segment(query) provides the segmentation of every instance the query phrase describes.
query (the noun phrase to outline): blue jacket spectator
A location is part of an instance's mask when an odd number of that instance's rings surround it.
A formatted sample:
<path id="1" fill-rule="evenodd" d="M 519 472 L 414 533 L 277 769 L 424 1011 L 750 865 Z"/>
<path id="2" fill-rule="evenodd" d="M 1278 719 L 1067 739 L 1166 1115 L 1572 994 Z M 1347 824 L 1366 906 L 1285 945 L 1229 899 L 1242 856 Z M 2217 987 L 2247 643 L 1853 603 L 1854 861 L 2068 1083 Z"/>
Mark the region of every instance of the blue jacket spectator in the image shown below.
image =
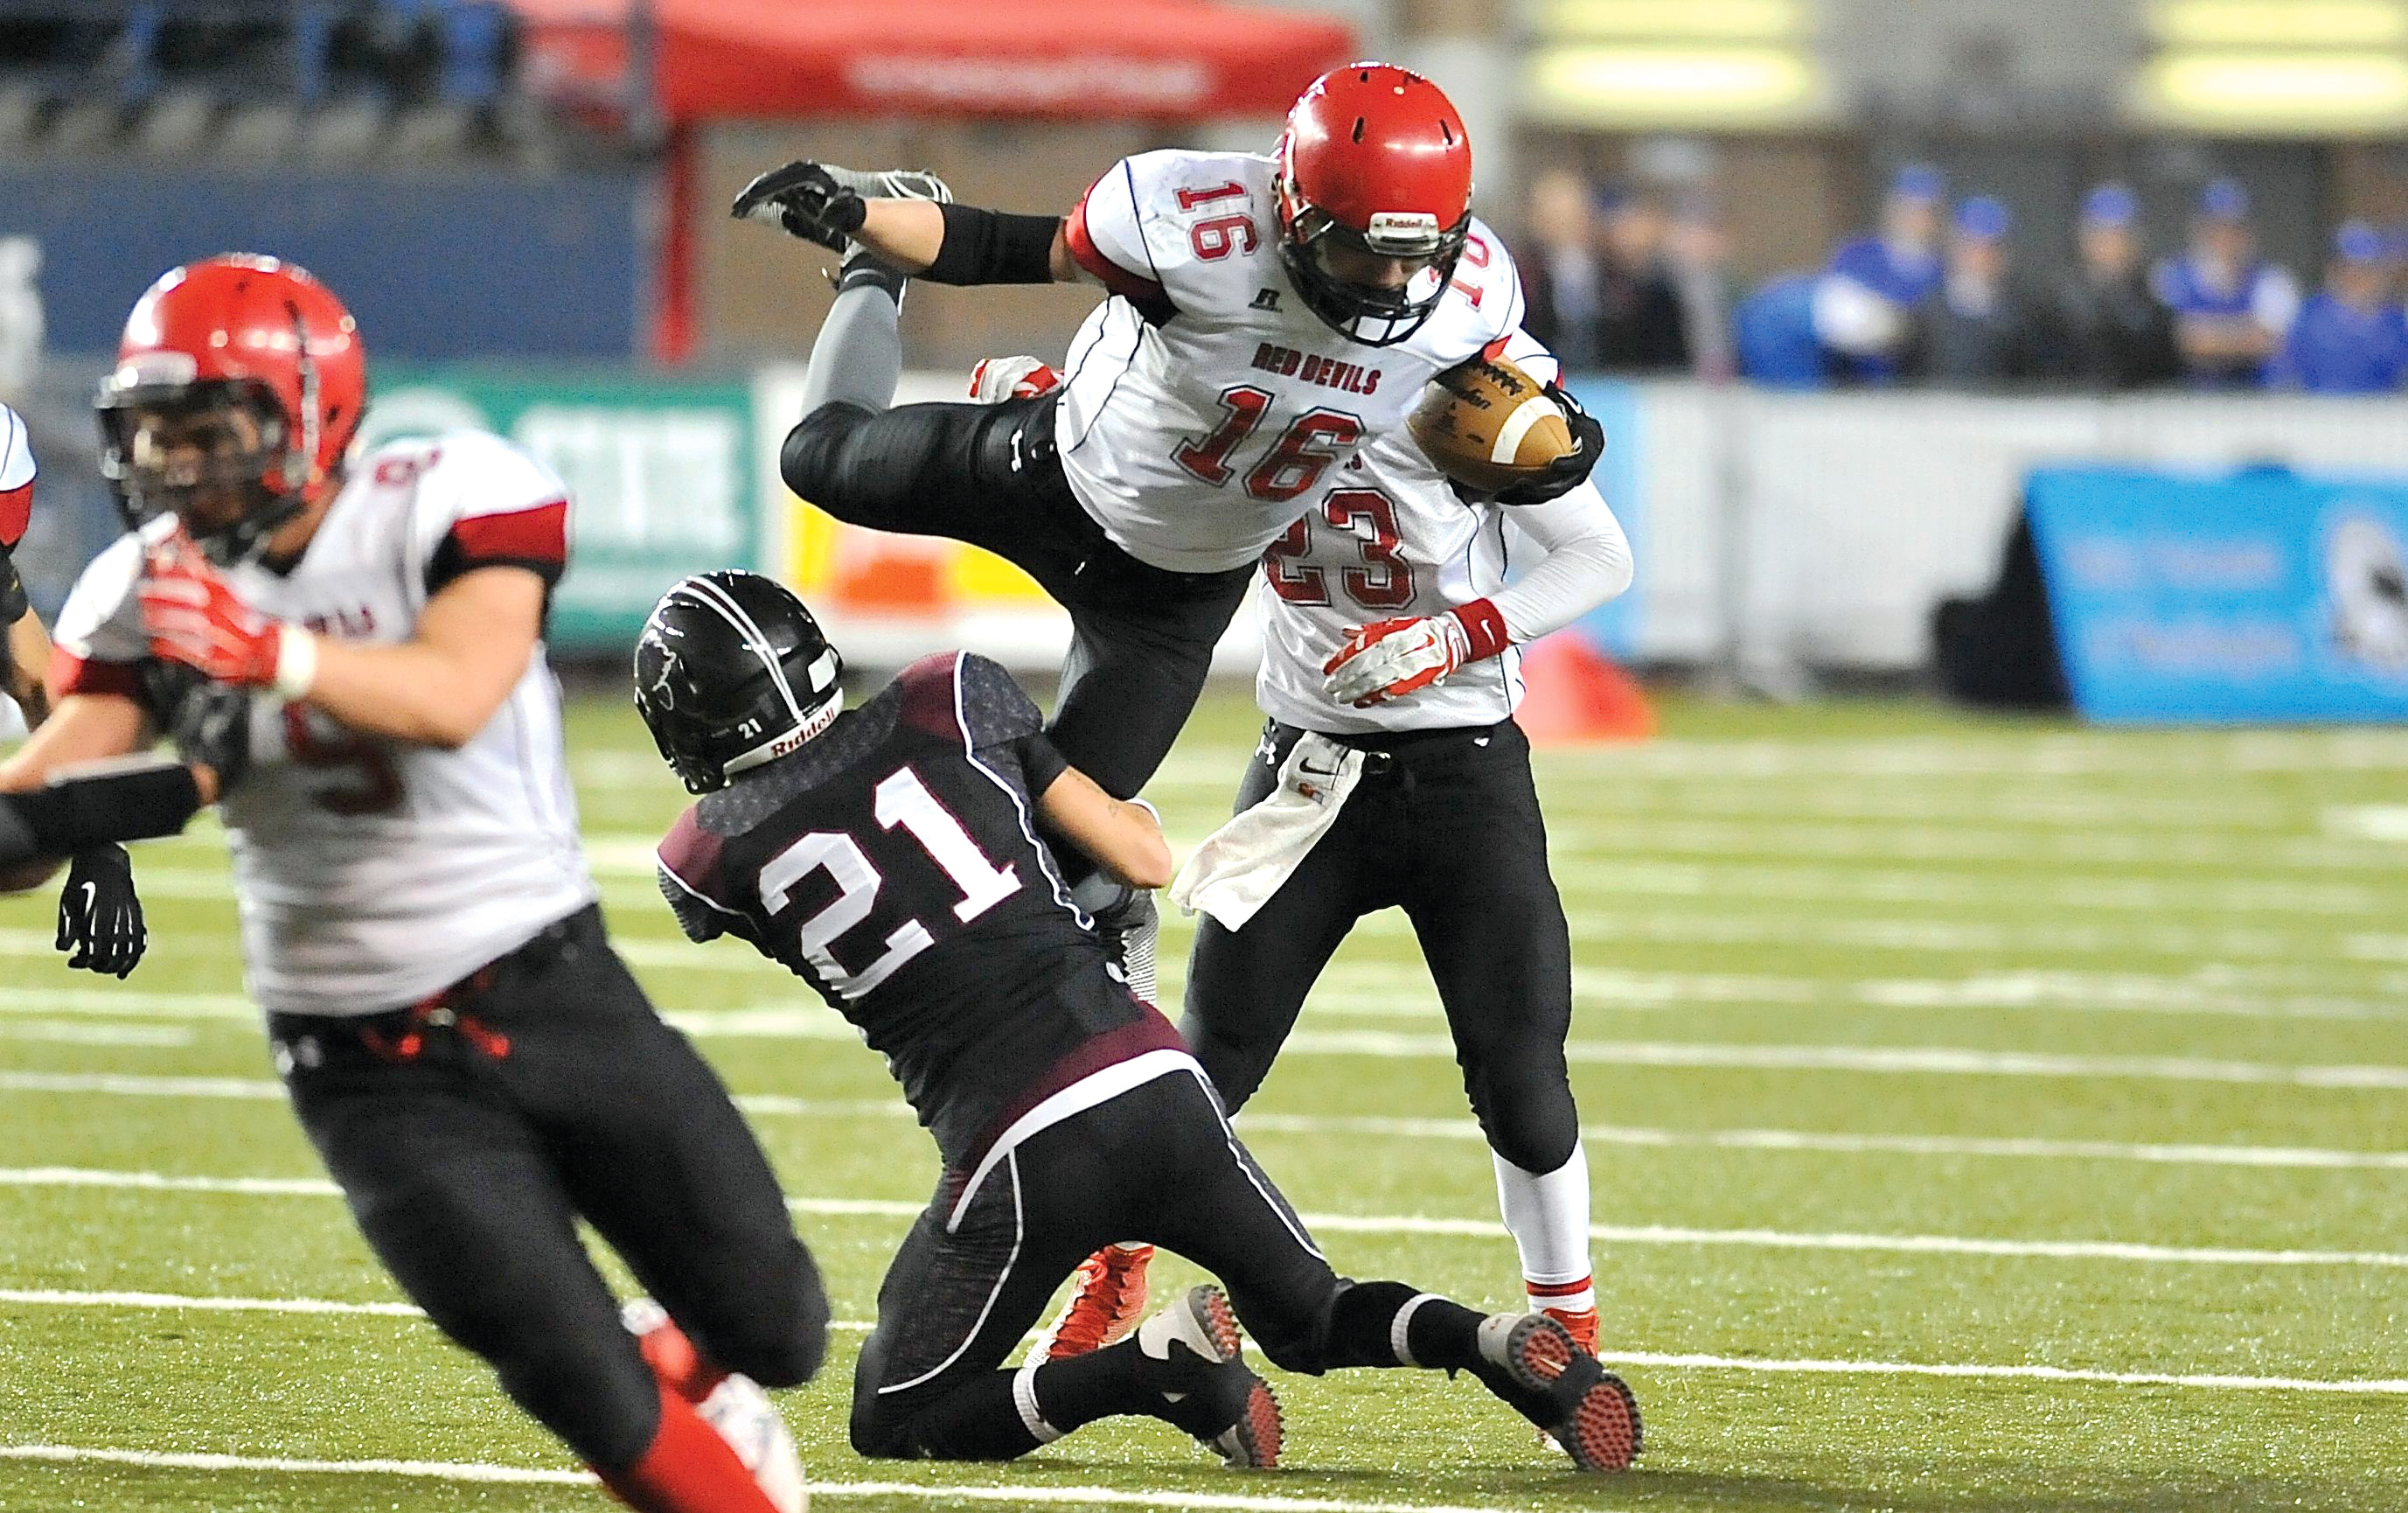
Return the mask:
<path id="1" fill-rule="evenodd" d="M 2160 263 L 2152 275 L 2152 291 L 2173 315 L 2177 346 L 2189 382 L 2200 388 L 2262 385 L 2300 306 L 2298 286 L 2287 270 L 2258 259 L 2248 222 L 2249 197 L 2238 181 L 2220 178 L 2207 185 L 2193 223 L 2191 245 L 2184 256 Z"/>
<path id="2" fill-rule="evenodd" d="M 1913 164 L 1899 172 L 1885 196 L 1878 233 L 1855 238 L 1838 247 L 1813 293 L 1813 320 L 1816 336 L 1833 355 L 1835 372 L 1841 379 L 1883 383 L 1895 379 L 1914 332 L 1914 317 L 1939 289 L 1942 274 L 1937 245 L 1944 181 L 1936 167 Z"/>
<path id="3" fill-rule="evenodd" d="M 2353 221 L 2340 227 L 2325 289 L 2309 300 L 2288 335 L 2280 368 L 2280 379 L 2312 392 L 2336 394 L 2377 394 L 2399 390 L 2408 370 L 2408 315 L 2397 300 L 2387 297 L 2391 273 L 2382 235 L 2365 223 Z"/>

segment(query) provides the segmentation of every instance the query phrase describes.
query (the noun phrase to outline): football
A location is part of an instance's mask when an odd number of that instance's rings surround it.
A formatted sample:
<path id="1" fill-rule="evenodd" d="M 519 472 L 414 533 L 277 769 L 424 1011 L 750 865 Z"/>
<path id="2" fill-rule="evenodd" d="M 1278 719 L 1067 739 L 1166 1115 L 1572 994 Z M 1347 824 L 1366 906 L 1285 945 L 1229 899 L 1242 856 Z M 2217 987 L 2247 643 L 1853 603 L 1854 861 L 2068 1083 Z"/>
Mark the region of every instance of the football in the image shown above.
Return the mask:
<path id="1" fill-rule="evenodd" d="M 1575 448 L 1571 431 L 1559 407 L 1542 392 L 1542 385 L 1521 367 L 1500 358 L 1476 357 L 1437 375 L 1409 418 L 1409 429 L 1426 456 L 1448 477 L 1471 489 L 1489 494 L 1534 478 Z"/>

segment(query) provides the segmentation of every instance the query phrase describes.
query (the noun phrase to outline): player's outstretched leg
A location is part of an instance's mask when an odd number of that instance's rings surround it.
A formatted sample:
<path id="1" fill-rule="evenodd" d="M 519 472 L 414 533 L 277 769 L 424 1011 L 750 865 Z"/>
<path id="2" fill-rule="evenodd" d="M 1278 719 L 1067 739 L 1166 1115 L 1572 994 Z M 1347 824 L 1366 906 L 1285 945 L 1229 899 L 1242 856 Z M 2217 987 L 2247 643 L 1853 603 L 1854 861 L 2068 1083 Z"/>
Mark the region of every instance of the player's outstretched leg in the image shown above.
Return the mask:
<path id="1" fill-rule="evenodd" d="M 1275 1365 L 1311 1375 L 1349 1367 L 1413 1367 L 1469 1372 L 1555 1439 L 1583 1470 L 1627 1469 L 1641 1448 L 1640 1412 L 1630 1390 L 1545 1314 L 1484 1314 L 1396 1281 L 1347 1282 L 1335 1275 L 1296 1215 L 1226 1125 L 1201 1080 L 1171 1077 L 1114 1101 L 1146 1116 L 1154 1146 L 1171 1154 L 1150 1238 L 1195 1261 L 1221 1277 L 1246 1329 Z"/>
<path id="2" fill-rule="evenodd" d="M 1237 1464 L 1269 1464 L 1278 1456 L 1277 1405 L 1239 1355 L 1234 1315 L 1217 1289 L 1192 1291 L 1116 1345 L 1065 1360 L 1003 1368 L 1063 1275 L 1098 1239 L 1138 1218 L 1099 1173 L 1129 1157 L 1108 1103 L 1041 1131 L 1016 1148 L 964 1203 L 950 1181 L 907 1238 L 881 1289 L 878 1327 L 866 1343 L 856 1371 L 850 1437 L 856 1451 L 869 1457 L 993 1461 L 1015 1458 L 1101 1418 L 1141 1415 L 1172 1423 Z"/>

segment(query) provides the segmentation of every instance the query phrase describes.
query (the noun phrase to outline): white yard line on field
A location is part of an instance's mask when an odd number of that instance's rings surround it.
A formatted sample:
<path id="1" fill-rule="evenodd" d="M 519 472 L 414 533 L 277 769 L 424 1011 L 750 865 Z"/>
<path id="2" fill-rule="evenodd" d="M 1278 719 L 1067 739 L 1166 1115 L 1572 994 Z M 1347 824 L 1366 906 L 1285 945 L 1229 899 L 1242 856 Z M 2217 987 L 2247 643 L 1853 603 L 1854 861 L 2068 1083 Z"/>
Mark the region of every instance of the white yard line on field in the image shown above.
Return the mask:
<path id="1" fill-rule="evenodd" d="M 1275 1494 L 1152 1491 L 1082 1485 L 968 1486 L 900 1481 L 813 1481 L 807 1486 L 810 1497 L 833 1501 L 869 1498 L 1073 1507 L 1109 1506 L 1231 1513 L 1508 1513 L 1512 1510 L 1412 1502 L 1385 1502 Z M 172 1470 L 263 1472 L 297 1475 L 366 1475 L 473 1483 L 592 1485 L 596 1478 L 584 1471 L 517 1467 L 481 1463 L 387 1460 L 317 1460 L 38 1444 L 0 1445 L 0 1459 L 65 1463 L 98 1463 Z"/>
<path id="2" fill-rule="evenodd" d="M 1788 857 L 1839 863 L 2004 863 L 2018 871 L 2073 864 L 2250 870 L 2279 868 L 2329 872 L 2397 873 L 2401 860 L 2401 844 L 2326 814 L 2324 836 L 2290 836 L 2113 829 L 1985 828 L 1989 821 L 1872 822 L 1756 815 L 1743 820 L 1660 815 L 1605 817 L 1558 805 L 1567 812 L 1550 815 L 1547 829 L 1551 855 L 1587 866 L 1635 857 L 1666 859 L 1703 857 Z"/>
<path id="3" fill-rule="evenodd" d="M 1961 871 L 1865 869 L 1609 857 L 1558 872 L 1558 885 L 1571 900 L 1635 896 L 1812 902 L 1840 901 L 1956 907 L 1976 915 L 2083 913 L 2296 915 L 2321 917 L 2396 914 L 2404 897 L 2398 888 L 2258 876 L 2167 877 L 2108 872 L 2060 873 L 2045 878 L 1983 876 Z"/>
<path id="4" fill-rule="evenodd" d="M 1564 1048 L 1570 1062 L 1635 1067 L 1922 1075 L 1961 1075 L 2226 1083 L 2340 1089 L 2408 1089 L 2408 1065 L 2306 1065 L 2189 1058 L 1998 1051 L 1945 1046 L 1880 1046 L 1574 1040 Z M 1288 1038 L 1283 1055 L 1453 1060 L 1457 1053 L 1452 1037 L 1363 1030 L 1302 1030 Z"/>
<path id="5" fill-rule="evenodd" d="M 2114 1241 L 2036 1240 L 1937 1235 L 1804 1232 L 1756 1228 L 1721 1230 L 1663 1225 L 1591 1225 L 1591 1237 L 1608 1244 L 1974 1256 L 2019 1259 L 2110 1261 L 2148 1264 L 2408 1269 L 2408 1253 L 2344 1251 L 2224 1246 L 2180 1246 Z M 189 1176 L 156 1173 L 56 1167 L 0 1169 L 0 1187 L 119 1189 L 216 1195 L 331 1198 L 340 1195 L 335 1185 L 322 1179 Z M 1506 1234 L 1497 1218 L 1306 1212 L 1299 1216 L 1309 1229 L 1331 1232 L 1491 1239 Z M 794 1212 L 825 1218 L 914 1218 L 924 1205 L 907 1200 L 789 1197 L 786 1204 Z"/>
<path id="6" fill-rule="evenodd" d="M 2258 973 L 2199 968 L 2182 975 L 2029 968 L 1983 972 L 1956 977 L 1852 978 L 1575 968 L 1574 1001 L 1616 1010 L 1683 1010 L 1802 1005 L 1936 1011 L 2009 1010 L 2280 1020 L 2408 1021 L 2408 1000 L 2386 982 L 2360 983 L 2358 994 L 2260 985 Z M 0 996 L 0 1015 L 63 1014 L 259 1023 L 260 1011 L 239 993 L 22 987 Z M 1347 958 L 1332 963 L 1313 990 L 1307 1013 L 1360 1017 L 1433 1017 L 1442 1013 L 1427 967 L 1421 962 Z M 852 1033 L 796 984 L 793 1002 L 719 1010 L 672 1011 L 672 1020 L 692 1034 L 841 1039 Z M 641 965 L 654 957 L 663 967 L 692 948 L 676 943 L 622 942 Z M 1176 964 L 1164 976 L 1173 990 L 1182 984 Z M 716 960 L 725 953 L 697 953 L 697 960 Z"/>
<path id="7" fill-rule="evenodd" d="M 2342 933 L 2325 930 L 2164 926 L 2139 920 L 2104 925 L 2059 922 L 2005 926 L 1968 918 L 1883 916 L 1831 917 L 1796 911 L 1749 915 L 1665 912 L 1623 914 L 1584 908 L 1571 913 L 1570 932 L 1578 941 L 1617 943 L 1641 941 L 1698 945 L 1771 944 L 1800 948 L 1899 951 L 1907 953 L 2054 956 L 2107 954 L 2174 957 L 2186 962 L 2243 960 L 2329 967 L 2336 956 L 2373 961 L 2408 961 L 2408 935 Z M 1357 936 L 1398 941 L 1412 940 L 1412 925 L 1402 915 L 1392 911 L 1367 915 L 1354 927 Z"/>
<path id="8" fill-rule="evenodd" d="M 72 1045 L 156 1048 L 191 1046 L 196 1038 L 190 1029 L 169 1025 L 101 1022 L 88 1019 L 53 1019 L 0 1017 L 0 1038 Z"/>
<path id="9" fill-rule="evenodd" d="M 2148 1143 L 1904 1133 L 1863 1133 L 1758 1129 L 1686 1130 L 1584 1125 L 1583 1139 L 1593 1145 L 1644 1147 L 1700 1147 L 1822 1153 L 2130 1161 L 2155 1164 L 2351 1170 L 2408 1170 L 2408 1151 L 2184 1143 Z M 282 1101 L 283 1088 L 268 1079 L 150 1077 L 133 1074 L 0 1072 L 0 1091 L 107 1094 L 123 1096 Z M 1285 1115 L 1250 1110 L 1237 1120 L 1241 1133 L 1320 1135 L 1338 1134 L 1481 1142 L 1485 1140 L 1474 1120 Z M 735 1100 L 746 1114 L 767 1117 L 915 1118 L 900 1099 L 807 1099 L 777 1094 L 748 1094 Z"/>
<path id="10" fill-rule="evenodd" d="M 2172 1373 L 2057 1367 L 2043 1364 L 1764 1358 L 1705 1353 L 1608 1350 L 1598 1357 L 1609 1363 L 1669 1370 L 1723 1371 L 1779 1375 L 1850 1375 L 1980 1378 L 2126 1386 L 2164 1386 L 2219 1391 L 2290 1391 L 2385 1396 L 2408 1395 L 2408 1378 L 2326 1378 L 2213 1373 Z M 230 1298 L 154 1293 L 0 1289 L 0 1305 L 50 1306 L 422 1318 L 421 1310 L 400 1302 L 366 1304 L 308 1299 Z M 842 1333 L 867 1333 L 874 1326 L 867 1320 L 833 1320 L 829 1328 Z"/>

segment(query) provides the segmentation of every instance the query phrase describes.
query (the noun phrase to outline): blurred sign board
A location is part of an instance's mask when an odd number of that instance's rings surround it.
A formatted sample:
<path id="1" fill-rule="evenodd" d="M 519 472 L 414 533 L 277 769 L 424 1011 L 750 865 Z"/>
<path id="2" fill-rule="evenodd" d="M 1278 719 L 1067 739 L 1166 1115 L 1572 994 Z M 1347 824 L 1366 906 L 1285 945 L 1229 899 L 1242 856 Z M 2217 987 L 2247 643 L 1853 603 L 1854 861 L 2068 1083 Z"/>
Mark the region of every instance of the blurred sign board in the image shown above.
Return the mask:
<path id="1" fill-rule="evenodd" d="M 552 644 L 566 651 L 616 652 L 631 646 L 658 595 L 685 573 L 716 568 L 760 566 L 762 524 L 753 475 L 752 391 L 743 382 L 668 382 L 629 376 L 459 367 L 416 368 L 384 366 L 365 427 L 371 441 L 465 427 L 488 428 L 513 439 L 562 475 L 573 499 L 571 564 L 554 598 L 550 633 Z"/>
<path id="2" fill-rule="evenodd" d="M 2040 470 L 2030 478 L 2028 506 L 2058 645 L 2076 706 L 2086 718 L 2114 723 L 2212 723 L 2408 720 L 2408 482 L 2315 479 L 2271 468 L 2208 476 L 2104 468 Z"/>

